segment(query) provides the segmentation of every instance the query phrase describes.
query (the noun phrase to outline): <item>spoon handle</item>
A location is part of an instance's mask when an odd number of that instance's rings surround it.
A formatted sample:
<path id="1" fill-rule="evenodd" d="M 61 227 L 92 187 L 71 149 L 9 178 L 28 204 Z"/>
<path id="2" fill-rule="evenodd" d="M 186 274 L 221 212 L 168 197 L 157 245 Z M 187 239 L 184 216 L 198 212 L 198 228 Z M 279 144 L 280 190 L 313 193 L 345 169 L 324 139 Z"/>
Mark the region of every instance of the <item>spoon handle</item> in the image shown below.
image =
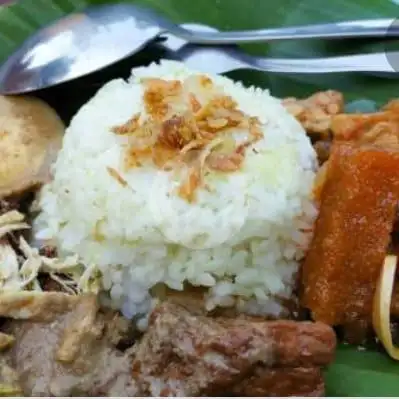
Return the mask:
<path id="1" fill-rule="evenodd" d="M 395 19 L 390 18 L 386 19 L 372 19 L 345 21 L 332 23 L 287 27 L 256 30 L 221 32 L 205 32 L 187 29 L 188 33 L 184 39 L 192 43 L 203 44 L 221 44 L 255 42 L 280 40 L 299 39 L 334 39 L 376 37 L 392 37 L 399 36 L 399 24 L 395 24 Z"/>

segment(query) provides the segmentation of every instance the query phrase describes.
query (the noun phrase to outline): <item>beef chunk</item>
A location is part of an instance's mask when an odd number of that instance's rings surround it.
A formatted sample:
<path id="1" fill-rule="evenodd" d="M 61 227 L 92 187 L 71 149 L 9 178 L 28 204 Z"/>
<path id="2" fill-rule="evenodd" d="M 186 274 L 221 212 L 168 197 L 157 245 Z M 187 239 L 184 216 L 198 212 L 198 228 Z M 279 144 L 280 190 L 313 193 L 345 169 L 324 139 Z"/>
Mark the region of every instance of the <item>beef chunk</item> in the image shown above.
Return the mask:
<path id="1" fill-rule="evenodd" d="M 283 321 L 273 321 L 264 323 L 273 342 L 275 354 L 275 363 L 281 366 L 291 367 L 316 365 L 321 366 L 327 365 L 332 362 L 334 355 L 336 343 L 336 338 L 334 332 L 323 323 Z"/>
<path id="2" fill-rule="evenodd" d="M 336 343 L 335 335 L 331 328 L 321 323 L 303 323 L 291 321 L 265 321 L 218 317 L 214 318 L 191 312 L 181 305 L 166 302 L 156 307 L 149 320 L 149 328 L 143 339 L 137 346 L 133 366 L 133 376 L 139 389 L 140 395 L 159 396 L 209 396 L 223 394 L 232 390 L 240 395 L 253 389 L 252 394 L 261 392 L 263 396 L 282 393 L 308 395 L 324 391 L 319 368 L 331 362 Z M 289 380 L 283 381 L 284 369 L 289 371 L 287 375 Z M 303 384 L 301 389 L 299 381 L 304 375 Z"/>
<path id="3" fill-rule="evenodd" d="M 271 368 L 257 367 L 250 376 L 245 378 L 232 388 L 232 393 L 236 396 L 257 397 L 266 396 L 277 397 L 296 396 L 300 397 L 305 396 L 316 397 L 323 396 L 325 388 L 323 379 L 321 369 L 317 367 Z"/>
<path id="4" fill-rule="evenodd" d="M 14 315 L 21 316 L 20 320 L 9 320 L 3 330 L 15 337 L 15 342 L 9 354 L 12 365 L 19 375 L 24 394 L 30 396 L 134 396 L 136 391 L 130 373 L 131 361 L 131 353 L 119 351 L 112 346 L 105 335 L 104 320 L 99 312 L 96 296 L 85 295 L 75 297 L 60 293 L 50 292 L 37 295 L 36 301 L 33 294 L 30 303 L 34 311 L 30 313 L 32 317 L 26 312 L 17 312 L 13 309 Z M 42 304 L 47 302 L 43 299 L 49 296 L 53 297 L 51 302 L 57 302 L 59 306 L 55 307 L 48 307 L 46 317 L 42 313 L 47 309 Z M 55 300 L 56 295 L 63 299 Z M 22 321 L 23 316 L 28 319 Z"/>
<path id="5" fill-rule="evenodd" d="M 0 396 L 23 396 L 23 392 L 19 381 L 19 377 L 16 371 L 10 365 L 10 361 L 8 357 L 2 355 L 0 358 Z"/>

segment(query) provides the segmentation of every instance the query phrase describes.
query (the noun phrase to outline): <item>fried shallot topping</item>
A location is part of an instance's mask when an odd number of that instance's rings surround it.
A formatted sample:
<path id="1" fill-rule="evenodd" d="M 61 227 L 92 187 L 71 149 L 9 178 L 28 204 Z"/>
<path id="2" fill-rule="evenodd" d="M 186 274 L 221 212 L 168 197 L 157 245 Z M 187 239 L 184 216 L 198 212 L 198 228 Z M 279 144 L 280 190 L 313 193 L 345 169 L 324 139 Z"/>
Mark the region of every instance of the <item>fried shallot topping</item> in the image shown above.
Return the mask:
<path id="1" fill-rule="evenodd" d="M 111 167 L 107 167 L 107 170 L 111 177 L 113 178 L 120 184 L 124 187 L 127 186 L 127 182 L 126 181 L 115 169 Z"/>
<path id="2" fill-rule="evenodd" d="M 203 185 L 205 176 L 211 171 L 229 173 L 239 170 L 244 162 L 246 148 L 263 137 L 260 121 L 242 112 L 233 98 L 227 95 L 206 76 L 191 76 L 182 82 L 177 80 L 147 79 L 143 80 L 145 88 L 143 96 L 145 112 L 135 115 L 123 125 L 111 128 L 115 134 L 127 137 L 128 144 L 124 162 L 125 170 L 143 166 L 149 162 L 163 170 L 185 171 L 184 178 L 178 190 L 178 195 L 189 202 L 195 201 L 195 190 Z M 233 135 L 233 128 L 238 128 L 247 134 L 248 138 L 245 142 L 237 142 Z"/>

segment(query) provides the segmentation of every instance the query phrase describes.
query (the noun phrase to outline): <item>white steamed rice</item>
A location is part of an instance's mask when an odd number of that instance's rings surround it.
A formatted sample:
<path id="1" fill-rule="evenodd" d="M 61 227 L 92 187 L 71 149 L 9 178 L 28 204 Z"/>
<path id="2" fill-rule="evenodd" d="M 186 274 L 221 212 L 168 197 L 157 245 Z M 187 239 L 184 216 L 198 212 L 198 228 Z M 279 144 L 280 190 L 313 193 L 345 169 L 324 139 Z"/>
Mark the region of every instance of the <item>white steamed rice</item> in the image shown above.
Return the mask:
<path id="1" fill-rule="evenodd" d="M 129 83 L 119 78 L 107 83 L 74 117 L 66 133 L 60 153 L 53 169 L 54 180 L 41 191 L 40 202 L 41 212 L 35 223 L 36 238 L 55 241 L 62 253 L 79 255 L 86 265 L 96 265 L 101 272 L 103 288 L 109 290 L 113 305 L 120 308 L 129 317 L 148 312 L 153 302 L 148 290 L 158 283 L 164 283 L 171 288 L 181 291 L 184 282 L 209 287 L 206 302 L 207 307 L 238 305 L 244 311 L 267 314 L 279 314 L 281 308 L 277 299 L 291 296 L 299 260 L 307 246 L 316 211 L 311 197 L 316 161 L 315 153 L 302 127 L 268 91 L 245 87 L 219 75 L 209 77 L 237 102 L 242 111 L 260 119 L 265 137 L 253 145 L 256 151 L 248 150 L 243 169 L 221 177 L 215 174 L 207 183 L 212 187 L 212 191 L 200 190 L 197 202 L 190 204 L 175 195 L 169 195 L 176 185 L 169 173 L 152 167 L 134 168 L 125 173 L 121 164 L 126 139 L 111 132 L 111 127 L 125 122 L 137 112 L 144 112 L 142 78 L 183 79 L 195 73 L 178 62 L 164 61 L 160 64 L 134 69 Z M 106 167 L 113 167 L 129 184 L 125 188 L 109 175 Z M 243 137 L 247 134 L 237 128 L 236 137 Z M 98 239 L 97 227 L 101 230 L 102 240 Z"/>

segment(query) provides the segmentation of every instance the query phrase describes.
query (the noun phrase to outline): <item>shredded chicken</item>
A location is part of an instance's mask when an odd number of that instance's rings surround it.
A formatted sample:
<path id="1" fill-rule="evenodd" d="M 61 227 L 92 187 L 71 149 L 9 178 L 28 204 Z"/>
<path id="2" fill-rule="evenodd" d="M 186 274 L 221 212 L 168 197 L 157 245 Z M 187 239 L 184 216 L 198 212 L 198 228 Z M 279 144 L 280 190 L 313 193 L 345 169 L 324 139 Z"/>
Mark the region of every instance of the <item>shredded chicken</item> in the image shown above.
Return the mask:
<path id="1" fill-rule="evenodd" d="M 28 320 L 41 322 L 52 321 L 57 314 L 61 314 L 72 309 L 76 302 L 79 301 L 79 296 L 74 296 L 63 293 L 55 292 L 20 291 L 19 291 L 19 292 L 0 293 L 0 317 Z"/>
<path id="2" fill-rule="evenodd" d="M 4 237 L 5 235 L 17 230 L 29 229 L 31 227 L 25 221 L 25 216 L 21 213 L 16 210 L 12 210 L 0 216 L 0 238 Z"/>
<path id="3" fill-rule="evenodd" d="M 209 78 L 200 75 L 191 77 L 182 82 L 174 80 L 144 79 L 145 91 L 143 96 L 145 107 L 145 115 L 136 114 L 124 124 L 111 128 L 114 133 L 128 137 L 129 144 L 125 158 L 125 169 L 139 167 L 150 161 L 159 168 L 180 170 L 184 167 L 190 171 L 178 190 L 180 196 L 190 202 L 195 201 L 195 192 L 204 182 L 205 171 L 232 172 L 240 169 L 245 159 L 245 148 L 263 137 L 260 122 L 255 118 L 250 117 L 239 110 L 236 102 L 213 83 Z M 236 142 L 232 135 L 232 129 L 237 127 L 247 130 L 249 138 L 245 143 Z M 111 175 L 122 183 L 121 179 L 113 171 L 109 171 Z"/>
<path id="4" fill-rule="evenodd" d="M 39 250 L 30 246 L 23 236 L 16 237 L 10 234 L 22 230 L 29 229 L 30 225 L 25 220 L 25 215 L 15 210 L 12 210 L 0 215 L 0 261 L 2 266 L 0 270 L 0 294 L 18 291 L 26 289 L 40 291 L 42 290 L 38 278 L 40 273 L 45 273 L 60 285 L 64 291 L 72 294 L 76 294 L 80 292 L 98 292 L 99 284 L 97 273 L 97 269 L 94 264 L 84 268 L 77 255 L 62 258 L 41 254 Z"/>

